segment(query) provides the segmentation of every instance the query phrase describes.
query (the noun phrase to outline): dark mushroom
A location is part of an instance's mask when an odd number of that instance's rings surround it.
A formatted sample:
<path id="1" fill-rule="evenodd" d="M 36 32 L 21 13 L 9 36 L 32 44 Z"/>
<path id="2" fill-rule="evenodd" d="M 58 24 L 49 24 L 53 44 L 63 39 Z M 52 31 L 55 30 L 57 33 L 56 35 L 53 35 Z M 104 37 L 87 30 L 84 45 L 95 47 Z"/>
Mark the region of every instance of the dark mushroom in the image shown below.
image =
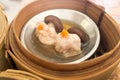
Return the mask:
<path id="1" fill-rule="evenodd" d="M 88 41 L 89 37 L 86 32 L 85 32 L 81 29 L 77 27 L 73 27 L 67 30 L 69 31 L 67 32 L 77 34 L 80 38 L 82 43 L 84 44 L 85 43 Z"/>
<path id="2" fill-rule="evenodd" d="M 46 24 L 53 23 L 56 31 L 58 33 L 62 31 L 63 30 L 63 26 L 61 21 L 58 17 L 51 15 L 47 15 L 49 16 L 46 16 L 44 20 Z"/>

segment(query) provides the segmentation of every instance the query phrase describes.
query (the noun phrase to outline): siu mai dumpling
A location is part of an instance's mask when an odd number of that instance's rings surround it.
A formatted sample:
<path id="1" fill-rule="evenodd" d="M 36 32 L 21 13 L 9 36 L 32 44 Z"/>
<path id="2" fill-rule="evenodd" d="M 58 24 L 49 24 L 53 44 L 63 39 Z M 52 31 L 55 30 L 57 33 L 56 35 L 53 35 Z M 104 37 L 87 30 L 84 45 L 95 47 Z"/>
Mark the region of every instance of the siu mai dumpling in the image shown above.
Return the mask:
<path id="1" fill-rule="evenodd" d="M 81 50 L 81 41 L 78 35 L 76 34 L 71 34 L 66 31 L 68 30 L 63 30 L 62 32 L 57 35 L 55 46 L 55 50 L 60 53 L 65 57 L 69 57 L 74 56 L 80 54 Z"/>
<path id="2" fill-rule="evenodd" d="M 55 43 L 55 39 L 57 35 L 57 34 L 55 30 L 54 25 L 51 23 L 47 24 L 43 22 L 39 22 L 39 26 L 38 24 L 35 31 L 35 33 L 39 41 L 44 44 L 49 45 L 54 45 Z"/>

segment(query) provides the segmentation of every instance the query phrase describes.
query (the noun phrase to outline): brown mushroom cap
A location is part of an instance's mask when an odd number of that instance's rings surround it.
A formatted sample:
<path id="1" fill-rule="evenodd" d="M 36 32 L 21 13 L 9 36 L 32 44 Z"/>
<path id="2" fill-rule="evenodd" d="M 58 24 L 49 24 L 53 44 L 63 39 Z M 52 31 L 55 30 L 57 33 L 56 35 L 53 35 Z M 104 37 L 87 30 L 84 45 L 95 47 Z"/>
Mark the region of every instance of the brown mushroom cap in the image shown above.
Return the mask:
<path id="1" fill-rule="evenodd" d="M 89 37 L 87 34 L 88 33 L 86 33 L 81 29 L 77 27 L 72 27 L 68 29 L 69 34 L 70 33 L 77 34 L 80 38 L 82 43 L 86 43 L 88 41 Z"/>
<path id="2" fill-rule="evenodd" d="M 44 20 L 46 24 L 49 24 L 50 22 L 54 24 L 55 29 L 57 33 L 61 32 L 63 30 L 63 26 L 61 21 L 58 17 L 51 15 L 47 15 L 49 16 L 46 16 Z"/>

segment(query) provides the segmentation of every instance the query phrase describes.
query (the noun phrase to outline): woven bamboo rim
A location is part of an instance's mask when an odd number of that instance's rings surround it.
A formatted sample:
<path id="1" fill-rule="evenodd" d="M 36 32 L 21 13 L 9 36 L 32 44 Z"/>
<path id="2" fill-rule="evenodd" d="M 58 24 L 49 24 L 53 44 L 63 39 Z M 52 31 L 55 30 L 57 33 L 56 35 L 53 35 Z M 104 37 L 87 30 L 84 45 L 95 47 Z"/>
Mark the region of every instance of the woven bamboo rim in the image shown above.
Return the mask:
<path id="1" fill-rule="evenodd" d="M 3 46 L 3 41 L 6 35 L 8 28 L 8 22 L 6 17 L 3 11 L 0 9 L 0 51 Z"/>
<path id="2" fill-rule="evenodd" d="M 25 79 L 30 80 L 45 80 L 35 75 L 25 71 L 17 70 L 7 69 L 9 70 L 4 71 L 0 73 L 0 79 L 4 79 L 3 80 L 7 78 L 9 80 L 9 79 L 18 80 L 27 80 Z"/>
<path id="3" fill-rule="evenodd" d="M 8 28 L 8 22 L 6 17 L 2 10 L 0 8 L 0 48 L 1 48 L 3 44 L 2 45 L 3 42 L 4 37 L 5 38 Z"/>
<path id="4" fill-rule="evenodd" d="M 4 44 L 4 39 L 8 30 L 8 22 L 6 17 L 3 11 L 2 12 L 2 8 L 0 4 L 0 71 L 4 70 L 11 67 L 8 65 L 8 64 L 4 54 L 5 49 Z"/>
<path id="5" fill-rule="evenodd" d="M 8 52 L 15 62 L 18 68 L 21 69 L 29 71 L 37 75 L 42 76 L 45 78 L 51 79 L 62 80 L 60 79 L 73 80 L 79 80 L 83 79 L 88 80 L 103 80 L 110 75 L 110 74 L 114 69 L 116 67 L 120 60 L 120 53 L 119 55 L 120 47 L 120 37 L 119 39 L 120 34 L 120 30 L 118 25 L 109 15 L 105 13 L 103 14 L 103 18 L 99 18 L 103 12 L 104 12 L 103 9 L 99 8 L 99 7 L 92 3 L 80 0 L 69 0 L 69 4 L 74 4 L 74 6 L 68 5 L 66 5 L 66 3 L 68 4 L 68 1 L 60 0 L 62 1 L 55 0 L 45 3 L 48 0 L 43 0 L 39 1 L 34 2 L 23 9 L 17 16 L 14 20 L 12 24 L 11 23 L 11 28 L 9 32 L 9 35 L 6 47 L 7 49 L 8 47 L 7 54 Z M 101 21 L 101 25 L 99 27 L 101 34 L 102 39 L 101 42 L 102 47 L 105 48 L 105 52 L 106 51 L 103 55 L 93 59 L 87 60 L 78 64 L 74 65 L 63 65 L 55 64 L 49 65 L 52 63 L 45 64 L 40 60 L 38 59 L 23 47 L 19 39 L 20 34 L 22 27 L 29 19 L 40 11 L 37 7 L 41 8 L 41 6 L 43 10 L 54 8 L 61 8 L 59 7 L 66 8 L 71 8 L 85 13 L 90 17 L 97 23 L 99 22 L 97 21 Z M 51 4 L 53 3 L 58 3 L 57 5 L 53 5 L 50 7 L 43 8 L 42 6 L 44 6 L 47 4 Z M 26 17 L 26 12 L 29 12 L 27 16 Z M 44 4 L 39 5 L 41 2 Z M 94 15 L 91 13 L 95 12 L 95 14 Z M 87 6 L 87 8 L 85 4 L 89 4 Z M 81 7 L 79 6 L 80 4 L 81 6 Z M 34 11 L 31 10 L 33 9 Z M 112 34 L 112 39 L 111 37 Z"/>

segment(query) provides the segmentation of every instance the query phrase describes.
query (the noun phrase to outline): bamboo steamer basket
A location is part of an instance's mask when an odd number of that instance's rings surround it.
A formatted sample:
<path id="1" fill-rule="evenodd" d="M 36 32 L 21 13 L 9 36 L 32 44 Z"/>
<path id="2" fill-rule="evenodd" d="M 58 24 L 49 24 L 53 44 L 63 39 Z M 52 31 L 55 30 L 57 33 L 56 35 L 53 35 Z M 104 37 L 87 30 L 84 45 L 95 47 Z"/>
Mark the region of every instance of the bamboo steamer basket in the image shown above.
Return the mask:
<path id="1" fill-rule="evenodd" d="M 67 1 L 62 0 L 58 1 L 59 0 L 54 0 L 49 2 L 46 0 L 42 0 L 40 1 L 36 1 L 30 4 L 21 10 L 21 11 L 13 21 L 11 24 L 11 27 L 8 36 L 6 40 L 6 45 L 7 51 L 6 49 L 6 54 L 10 55 L 16 64 L 19 69 L 26 70 L 31 72 L 39 76 L 41 76 L 48 79 L 57 80 L 65 79 L 66 80 L 105 80 L 107 79 L 118 64 L 120 61 L 120 53 L 119 55 L 120 49 L 120 30 L 118 25 L 108 14 L 104 12 L 103 8 L 100 7 L 88 1 L 80 0 L 71 0 Z M 68 65 L 52 64 L 48 62 L 45 62 L 45 65 L 44 62 L 40 59 L 36 58 L 32 53 L 24 48 L 19 39 L 21 30 L 24 24 L 32 17 L 38 13 L 50 9 L 57 9 L 55 8 L 60 8 L 73 9 L 84 13 L 94 20 L 94 21 L 98 26 L 101 33 L 101 39 L 100 48 L 103 49 L 104 49 L 104 51 L 101 56 L 84 61 L 78 64 L 72 65 Z M 98 54 L 98 52 L 95 53 Z M 70 5 L 65 5 L 68 4 Z"/>
<path id="2" fill-rule="evenodd" d="M 23 9 L 13 22 L 12 26 L 16 26 L 17 27 L 13 27 L 14 37 L 15 35 L 16 45 L 17 43 L 19 47 L 27 58 L 28 56 L 30 60 L 31 59 L 34 62 L 38 64 L 40 64 L 45 67 L 47 67 L 49 64 L 49 68 L 57 70 L 64 70 L 62 69 L 67 70 L 80 69 L 84 66 L 84 69 L 86 65 L 86 67 L 90 66 L 85 64 L 90 64 L 88 63 L 90 62 L 87 63 L 87 61 L 84 65 L 84 63 L 82 64 L 83 66 L 79 65 L 82 63 L 78 64 L 72 65 L 64 65 L 63 63 L 62 67 L 60 63 L 60 65 L 58 64 L 51 63 L 46 61 L 46 62 L 40 59 L 33 55 L 32 54 L 32 53 L 28 51 L 23 47 L 21 47 L 22 45 L 19 38 L 21 33 L 21 31 L 23 27 L 23 26 L 27 21 L 28 20 L 33 16 L 38 13 L 49 9 L 49 8 L 51 9 L 53 9 L 57 7 L 58 8 L 70 8 L 74 9 L 74 8 L 79 11 L 83 12 L 93 19 L 99 27 L 99 25 L 98 21 L 100 21 L 100 18 L 98 18 L 104 13 L 103 9 L 99 8 L 99 7 L 92 3 L 88 2 L 84 1 L 86 2 L 79 0 L 81 1 L 70 1 L 70 4 L 73 4 L 73 6 L 69 5 L 65 5 L 61 4 L 64 2 L 64 4 L 69 1 L 61 1 L 55 4 L 60 4 L 58 5 L 53 5 L 52 8 L 48 7 L 50 6 L 46 7 L 43 7 L 46 9 L 42 10 L 41 11 L 41 7 L 44 5 L 46 5 L 50 4 L 50 2 L 46 3 L 44 1 L 46 0 L 43 0 L 43 2 L 44 4 L 33 7 L 34 3 L 33 2 L 32 6 L 28 6 Z M 106 58 L 101 58 L 100 56 L 100 59 L 97 59 L 93 64 L 91 61 L 90 63 L 92 63 L 91 66 L 95 64 L 96 64 L 104 59 L 108 58 L 110 55 L 111 54 L 113 53 L 109 52 L 108 51 L 109 55 L 108 54 L 104 54 L 107 56 L 101 56 L 104 57 Z M 89 5 L 88 9 L 85 4 L 88 4 Z M 31 13 L 30 11 L 32 10 L 29 10 L 32 9 L 36 11 L 32 11 Z M 30 12 L 30 13 L 30 14 L 26 15 L 24 15 L 28 13 L 29 12 Z M 79 5 L 84 5 L 80 7 L 79 8 Z M 39 8 L 35 9 L 37 8 L 35 7 L 40 7 L 40 10 Z M 56 2 L 58 1 L 53 1 L 53 3 Z M 21 19 L 22 16 L 23 16 L 25 17 Z M 91 14 L 93 12 L 94 14 L 95 15 Z M 37 2 L 42 2 L 40 1 L 39 1 Z M 56 67 L 56 68 L 54 67 L 55 65 Z M 71 67 L 68 66 L 73 66 Z M 78 6 L 76 6 L 77 4 Z M 92 16 L 96 16 L 94 17 Z M 96 17 L 97 15 L 98 17 Z M 103 42 L 102 40 L 101 42 Z M 51 3 L 52 5 L 52 2 Z M 36 3 L 35 4 L 36 6 Z M 30 9 L 29 9 L 28 8 L 30 8 Z M 92 12 L 89 12 L 90 11 Z M 118 39 L 118 36 L 117 37 Z M 98 60 L 100 61 L 97 61 Z"/>
<path id="3" fill-rule="evenodd" d="M 7 33 L 8 29 L 8 22 L 6 17 L 3 11 L 2 10 L 1 6 L 0 9 L 0 71 L 2 71 L 8 68 L 10 68 L 10 66 L 7 61 L 5 57 L 5 53 L 3 52 L 5 52 L 4 39 Z"/>
<path id="4" fill-rule="evenodd" d="M 35 75 L 25 71 L 18 70 L 8 69 L 8 70 L 1 72 L 0 73 L 0 80 L 45 80 Z"/>
<path id="5" fill-rule="evenodd" d="M 86 68 L 84 67 L 89 67 L 89 65 L 86 65 L 90 63 L 89 62 L 83 63 L 81 67 L 81 63 L 79 64 L 70 65 L 58 64 L 52 63 L 48 61 L 45 61 L 39 58 L 36 57 L 38 56 L 34 56 L 31 52 L 27 51 L 24 47 L 21 47 L 22 45 L 20 41 L 19 37 L 21 33 L 22 28 L 25 23 L 28 20 L 33 16 L 38 13 L 49 9 L 59 8 L 64 8 L 77 10 L 87 14 L 87 12 L 88 14 L 87 9 L 90 10 L 91 8 L 90 9 L 86 8 L 86 7 L 85 3 L 93 5 L 92 4 L 92 3 L 84 1 L 69 1 L 70 3 L 71 5 L 67 5 L 67 6 L 65 5 L 68 1 L 59 1 L 61 2 L 57 1 L 53 1 L 53 3 L 51 3 L 51 5 L 55 2 L 56 4 L 60 4 L 59 5 L 55 5 L 51 6 L 51 8 L 49 6 L 42 8 L 44 10 L 41 10 L 41 9 L 42 6 L 47 5 L 49 5 L 50 3 L 51 2 L 45 3 L 47 1 L 43 0 L 42 4 L 43 3 L 45 4 L 39 5 L 37 7 L 41 7 L 39 8 L 36 9 L 36 6 L 34 7 L 32 6 L 28 6 L 21 11 L 15 19 L 12 24 L 12 26 L 16 26 L 17 27 L 13 27 L 13 31 L 15 36 L 16 41 L 16 45 L 17 43 L 19 47 L 23 52 L 21 53 L 24 53 L 25 56 L 28 57 L 34 62 L 38 64 L 40 64 L 45 67 L 56 70 L 71 70 L 82 69 L 83 67 Z M 97 13 L 93 13 L 96 14 L 96 16 L 100 16 L 102 12 L 103 9 L 100 8 L 94 5 L 91 7 L 95 7 L 95 10 L 99 10 L 98 11 Z M 95 60 L 97 61 L 93 63 L 90 65 L 91 66 L 101 61 L 103 61 L 101 60 L 106 58 L 101 58 L 97 60 L 99 60 L 100 61 Z M 23 19 L 24 18 L 20 19 L 22 16 L 27 14 L 27 12 L 29 12 L 31 13 L 28 15 L 23 17 L 25 18 Z M 30 12 L 31 10 L 29 11 L 28 7 L 29 8 L 30 8 L 32 9 L 32 7 L 34 11 L 35 9 L 35 11 Z M 98 22 L 99 18 L 100 17 L 96 17 L 92 19 L 96 19 Z M 24 21 L 22 22 L 20 24 L 20 21 Z M 110 55 L 108 55 L 104 57 L 108 58 L 106 57 Z M 37 4 L 35 2 L 35 4 L 33 3 L 35 5 Z M 91 15 L 89 14 L 89 16 L 93 16 Z M 64 6 L 63 4 L 61 3 L 64 3 Z M 72 4 L 74 6 L 71 6 Z M 81 6 L 81 7 L 79 6 L 80 4 Z M 71 67 L 68 66 L 73 66 Z M 49 64 L 49 68 L 48 66 Z M 41 4 L 41 1 L 40 2 Z M 16 24 L 17 23 L 19 24 Z M 54 67 L 55 66 L 57 67 Z"/>

